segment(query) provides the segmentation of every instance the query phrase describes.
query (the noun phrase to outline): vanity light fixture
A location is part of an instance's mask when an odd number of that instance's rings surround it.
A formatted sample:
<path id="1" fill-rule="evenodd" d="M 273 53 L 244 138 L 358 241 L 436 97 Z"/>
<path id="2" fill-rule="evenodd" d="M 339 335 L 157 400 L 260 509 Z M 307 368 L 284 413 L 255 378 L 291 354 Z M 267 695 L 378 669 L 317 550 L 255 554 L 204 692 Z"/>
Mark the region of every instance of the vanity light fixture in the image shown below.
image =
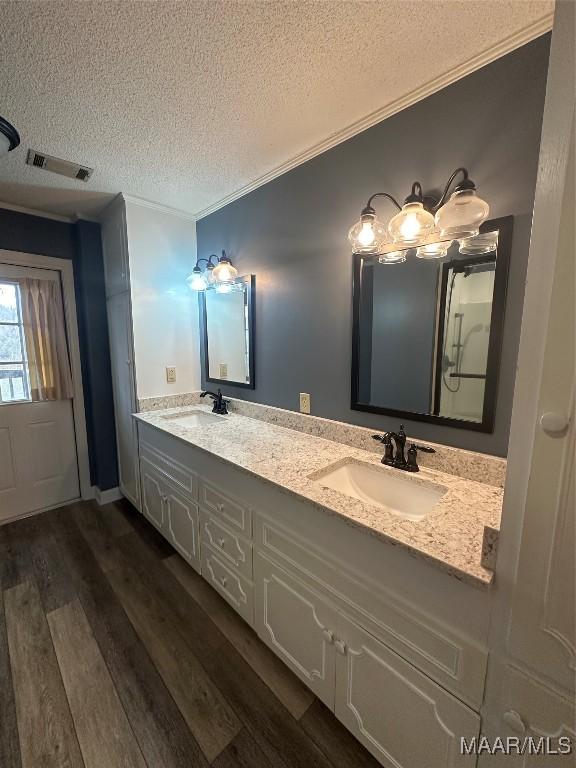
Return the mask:
<path id="1" fill-rule="evenodd" d="M 4 118 L 0 116 L 0 157 L 6 155 L 20 144 L 20 137 L 15 127 Z"/>
<path id="2" fill-rule="evenodd" d="M 402 206 L 389 193 L 379 192 L 371 196 L 361 213 L 360 220 L 349 230 L 348 237 L 355 253 L 378 256 L 381 263 L 400 263 L 404 261 L 409 250 L 416 247 L 416 256 L 423 259 L 436 259 L 445 257 L 453 240 L 468 240 L 478 235 L 480 225 L 489 215 L 489 205 L 477 196 L 475 183 L 470 179 L 467 168 L 459 167 L 452 173 L 439 200 L 424 195 L 420 182 L 414 182 L 410 194 L 406 197 Z M 378 220 L 372 202 L 377 197 L 386 197 L 398 210 L 386 226 Z M 463 178 L 455 187 L 448 201 L 448 195 L 456 179 L 460 174 Z"/>
<path id="3" fill-rule="evenodd" d="M 238 272 L 223 249 L 221 257 L 219 257 L 214 254 L 207 258 L 202 257 L 198 259 L 192 272 L 189 276 L 186 281 L 189 287 L 193 291 L 203 291 L 213 285 L 222 292 L 226 292 L 222 288 L 232 283 L 237 276 Z M 204 267 L 200 267 L 202 263 L 206 263 Z"/>

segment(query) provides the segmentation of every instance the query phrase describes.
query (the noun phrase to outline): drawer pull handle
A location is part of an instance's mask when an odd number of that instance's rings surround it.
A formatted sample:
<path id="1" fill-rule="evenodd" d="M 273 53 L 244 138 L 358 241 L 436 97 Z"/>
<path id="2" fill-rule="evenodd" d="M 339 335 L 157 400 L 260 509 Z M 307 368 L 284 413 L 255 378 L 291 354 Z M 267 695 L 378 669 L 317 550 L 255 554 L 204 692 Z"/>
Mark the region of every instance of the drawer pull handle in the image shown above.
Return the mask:
<path id="1" fill-rule="evenodd" d="M 346 643 L 344 641 L 340 640 L 335 640 L 334 643 L 337 652 L 341 655 L 346 655 L 347 649 Z"/>
<path id="2" fill-rule="evenodd" d="M 503 716 L 503 720 L 508 727 L 512 730 L 517 733 L 524 733 L 527 729 L 527 725 L 521 716 L 517 711 L 513 710 L 507 710 Z"/>
<path id="3" fill-rule="evenodd" d="M 327 643 L 332 644 L 334 643 L 334 635 L 332 631 L 328 629 L 323 629 L 322 632 L 325 639 Z"/>
<path id="4" fill-rule="evenodd" d="M 224 538 L 220 538 L 218 541 L 218 544 L 221 549 L 224 549 L 225 547 L 226 542 Z"/>
<path id="5" fill-rule="evenodd" d="M 168 497 L 165 495 L 162 496 L 162 500 L 165 504 L 168 500 Z"/>
<path id="6" fill-rule="evenodd" d="M 220 579 L 220 583 L 222 587 L 226 587 L 227 582 L 227 578 L 225 577 L 221 577 Z"/>

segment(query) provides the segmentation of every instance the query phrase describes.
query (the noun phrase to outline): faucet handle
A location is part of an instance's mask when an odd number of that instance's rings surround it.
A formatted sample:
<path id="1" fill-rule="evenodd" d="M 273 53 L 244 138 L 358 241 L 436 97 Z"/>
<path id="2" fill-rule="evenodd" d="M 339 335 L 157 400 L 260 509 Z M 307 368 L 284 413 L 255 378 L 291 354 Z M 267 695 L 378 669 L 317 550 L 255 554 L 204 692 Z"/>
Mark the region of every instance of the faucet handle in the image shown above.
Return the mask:
<path id="1" fill-rule="evenodd" d="M 413 448 L 414 447 L 419 451 L 426 453 L 436 453 L 436 451 L 434 448 L 424 445 L 413 444 Z"/>
<path id="2" fill-rule="evenodd" d="M 384 443 L 389 439 L 387 433 L 383 435 L 378 434 L 372 435 L 373 439 L 378 441 Z"/>

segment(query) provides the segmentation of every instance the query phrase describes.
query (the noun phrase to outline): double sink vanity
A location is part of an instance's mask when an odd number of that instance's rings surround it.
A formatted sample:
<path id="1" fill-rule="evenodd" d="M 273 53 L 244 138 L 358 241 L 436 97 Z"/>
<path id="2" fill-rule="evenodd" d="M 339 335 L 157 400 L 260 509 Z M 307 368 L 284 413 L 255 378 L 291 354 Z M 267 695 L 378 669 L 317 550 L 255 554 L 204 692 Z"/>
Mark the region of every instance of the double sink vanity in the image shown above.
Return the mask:
<path id="1" fill-rule="evenodd" d="M 196 394 L 183 407 L 137 412 L 142 512 L 292 670 L 384 765 L 441 767 L 473 765 L 471 756 L 460 755 L 460 737 L 478 736 L 486 670 L 488 622 L 493 563 L 502 499 L 497 467 L 492 485 L 474 478 L 476 455 L 436 445 L 437 456 L 422 458 L 421 472 L 409 473 L 381 464 L 383 446 L 375 445 L 368 430 L 235 400 L 228 415 L 215 414 Z M 457 465 L 461 453 L 461 474 L 444 471 Z"/>

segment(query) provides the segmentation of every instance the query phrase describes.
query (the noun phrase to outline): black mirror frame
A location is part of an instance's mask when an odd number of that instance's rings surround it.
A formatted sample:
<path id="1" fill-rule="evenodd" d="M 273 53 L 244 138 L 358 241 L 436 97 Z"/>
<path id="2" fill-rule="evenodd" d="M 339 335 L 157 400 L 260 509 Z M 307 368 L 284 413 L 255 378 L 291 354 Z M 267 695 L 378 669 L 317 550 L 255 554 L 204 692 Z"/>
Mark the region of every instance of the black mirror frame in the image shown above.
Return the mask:
<path id="1" fill-rule="evenodd" d="M 204 378 L 206 382 L 214 383 L 232 387 L 237 387 L 245 389 L 255 389 L 255 351 L 254 347 L 255 337 L 255 274 L 235 278 L 235 283 L 241 283 L 245 284 L 248 325 L 248 339 L 249 343 L 248 362 L 250 381 L 245 383 L 219 379 L 210 377 L 209 371 L 208 335 L 207 326 L 206 303 L 205 291 L 198 294 L 199 303 L 200 333 L 202 341 L 201 351 L 202 365 L 204 372 Z"/>
<path id="2" fill-rule="evenodd" d="M 362 266 L 366 257 L 361 254 L 353 254 L 353 300 L 351 391 L 351 409 L 396 417 L 401 419 L 426 422 L 468 430 L 489 433 L 494 432 L 499 374 L 506 305 L 506 299 L 513 230 L 513 215 L 485 221 L 480 228 L 480 234 L 498 229 L 499 233 L 491 321 L 491 330 L 488 351 L 486 379 L 482 421 L 476 422 L 431 414 L 406 411 L 363 403 L 359 401 L 359 371 L 360 341 L 359 336 L 362 287 Z"/>

